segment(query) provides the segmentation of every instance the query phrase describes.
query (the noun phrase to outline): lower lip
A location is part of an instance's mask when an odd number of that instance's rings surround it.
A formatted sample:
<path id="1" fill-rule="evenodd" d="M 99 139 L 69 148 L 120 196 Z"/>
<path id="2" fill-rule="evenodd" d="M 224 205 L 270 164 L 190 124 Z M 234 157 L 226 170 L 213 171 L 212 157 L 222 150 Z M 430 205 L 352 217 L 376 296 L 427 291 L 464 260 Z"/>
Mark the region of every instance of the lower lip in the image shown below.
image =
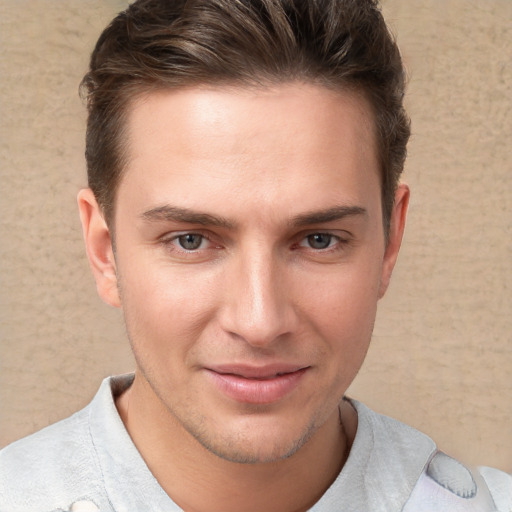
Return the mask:
<path id="1" fill-rule="evenodd" d="M 231 398 L 241 403 L 260 404 L 267 404 L 279 401 L 296 389 L 307 370 L 307 367 L 297 371 L 281 375 L 268 379 L 250 379 L 231 374 L 222 374 L 211 370 L 207 370 L 214 383 L 221 392 Z"/>

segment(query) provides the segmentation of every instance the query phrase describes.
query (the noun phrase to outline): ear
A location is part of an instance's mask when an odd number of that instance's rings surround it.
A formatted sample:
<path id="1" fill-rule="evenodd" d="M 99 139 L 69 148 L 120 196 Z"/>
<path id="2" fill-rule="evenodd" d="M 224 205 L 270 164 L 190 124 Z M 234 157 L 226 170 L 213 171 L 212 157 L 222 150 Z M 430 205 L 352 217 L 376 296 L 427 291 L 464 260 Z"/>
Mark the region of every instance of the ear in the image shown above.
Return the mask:
<path id="1" fill-rule="evenodd" d="M 84 189 L 79 192 L 77 199 L 84 239 L 86 247 L 87 256 L 96 281 L 97 291 L 101 298 L 108 304 L 115 307 L 120 307 L 121 305 L 119 294 L 116 270 L 116 266 L 110 233 L 102 212 L 91 189 Z"/>
<path id="2" fill-rule="evenodd" d="M 379 293 L 379 298 L 383 297 L 389 285 L 393 269 L 396 262 L 401 244 L 405 227 L 406 217 L 410 195 L 409 187 L 405 184 L 399 184 L 395 193 L 395 198 L 390 220 L 389 234 L 384 256 Z"/>

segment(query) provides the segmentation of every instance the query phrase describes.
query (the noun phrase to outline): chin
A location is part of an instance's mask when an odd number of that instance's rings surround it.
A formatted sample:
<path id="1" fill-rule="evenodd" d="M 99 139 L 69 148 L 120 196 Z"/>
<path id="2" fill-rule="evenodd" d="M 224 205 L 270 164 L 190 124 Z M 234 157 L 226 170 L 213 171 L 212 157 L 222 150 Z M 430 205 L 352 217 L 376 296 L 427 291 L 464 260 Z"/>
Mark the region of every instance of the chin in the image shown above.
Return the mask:
<path id="1" fill-rule="evenodd" d="M 229 436 L 225 433 L 216 437 L 190 432 L 201 445 L 211 453 L 227 461 L 242 464 L 263 464 L 277 462 L 291 457 L 304 446 L 311 437 L 316 429 L 312 427 L 307 428 L 293 436 L 289 429 L 282 428 L 282 432 L 274 432 L 270 429 L 262 426 L 253 426 L 248 433 L 234 432 Z"/>

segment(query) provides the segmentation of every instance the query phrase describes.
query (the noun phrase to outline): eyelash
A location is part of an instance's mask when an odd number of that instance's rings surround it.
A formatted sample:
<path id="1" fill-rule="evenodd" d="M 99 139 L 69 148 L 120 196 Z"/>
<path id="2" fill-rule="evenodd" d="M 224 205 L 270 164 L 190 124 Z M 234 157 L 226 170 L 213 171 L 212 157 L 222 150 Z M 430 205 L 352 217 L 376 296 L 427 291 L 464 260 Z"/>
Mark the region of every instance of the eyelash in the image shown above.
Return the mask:
<path id="1" fill-rule="evenodd" d="M 201 245 L 206 241 L 211 243 L 212 241 L 210 237 L 204 233 L 195 231 L 187 231 L 185 232 L 176 233 L 171 236 L 165 236 L 160 239 L 160 241 L 164 247 L 168 248 L 169 250 L 181 252 L 183 254 L 190 255 L 197 254 L 201 249 Z M 200 245 L 197 249 L 187 249 L 180 244 L 180 239 L 188 236 L 196 236 L 201 237 Z"/>
<path id="2" fill-rule="evenodd" d="M 308 247 L 316 252 L 323 252 L 339 250 L 348 243 L 348 240 L 332 233 L 328 232 L 313 232 L 302 236 L 302 237 L 298 244 L 299 247 L 303 247 L 302 243 L 305 241 L 309 241 L 310 243 Z M 317 248 L 311 246 L 311 237 L 328 237 L 328 243 L 327 247 L 323 247 Z M 334 244 L 331 243 L 334 242 Z"/>
<path id="3" fill-rule="evenodd" d="M 292 249 L 295 250 L 302 248 L 313 251 L 315 253 L 328 253 L 343 250 L 351 241 L 347 238 L 343 238 L 330 232 L 313 231 L 305 234 L 301 234 L 297 242 L 293 244 Z M 193 257 L 210 248 L 201 248 L 204 242 L 208 242 L 213 243 L 212 239 L 209 235 L 202 232 L 194 231 L 186 231 L 184 232 L 176 233 L 171 236 L 162 237 L 160 241 L 164 247 L 172 251 L 176 251 L 189 257 Z M 193 236 L 201 237 L 199 247 L 190 249 L 183 247 L 180 242 L 181 238 Z M 328 237 L 328 246 L 317 248 L 303 244 L 313 237 Z M 212 248 L 219 248 L 222 246 L 219 245 Z"/>

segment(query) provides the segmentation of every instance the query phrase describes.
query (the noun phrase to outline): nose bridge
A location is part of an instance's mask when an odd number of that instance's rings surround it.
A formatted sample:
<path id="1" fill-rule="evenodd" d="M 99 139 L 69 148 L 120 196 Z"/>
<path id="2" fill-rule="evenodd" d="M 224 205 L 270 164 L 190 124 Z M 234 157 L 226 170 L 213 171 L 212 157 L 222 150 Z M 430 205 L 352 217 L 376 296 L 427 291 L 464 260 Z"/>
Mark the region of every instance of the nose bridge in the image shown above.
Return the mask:
<path id="1" fill-rule="evenodd" d="M 271 248 L 262 243 L 255 243 L 248 247 L 241 250 L 234 260 L 229 281 L 231 285 L 227 291 L 226 309 L 224 319 L 224 328 L 232 333 L 241 337 L 250 344 L 256 346 L 265 346 L 271 343 L 278 337 L 291 331 L 293 327 L 291 302 L 289 295 L 284 287 L 283 263 Z"/>

